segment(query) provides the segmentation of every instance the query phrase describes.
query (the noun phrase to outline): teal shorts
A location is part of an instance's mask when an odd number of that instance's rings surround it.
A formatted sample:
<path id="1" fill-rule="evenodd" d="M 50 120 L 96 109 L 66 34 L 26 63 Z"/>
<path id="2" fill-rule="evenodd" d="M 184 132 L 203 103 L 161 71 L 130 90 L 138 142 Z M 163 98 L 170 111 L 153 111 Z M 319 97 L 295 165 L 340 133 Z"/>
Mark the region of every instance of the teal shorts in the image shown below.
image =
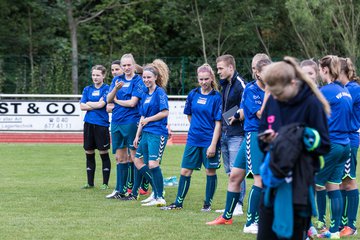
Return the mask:
<path id="1" fill-rule="evenodd" d="M 344 145 L 331 143 L 331 147 L 330 152 L 324 155 L 325 165 L 315 176 L 315 182 L 317 186 L 324 187 L 327 183 L 338 184 L 342 183 L 342 178 L 344 173 L 345 163 L 349 157 L 350 149 L 350 144 Z"/>
<path id="2" fill-rule="evenodd" d="M 142 132 L 141 139 L 138 147 L 136 153 L 136 158 L 143 158 L 144 163 L 146 164 L 150 161 L 155 161 L 159 160 L 161 163 L 161 161 L 167 141 L 168 137 L 166 136 L 158 135 L 146 132 Z"/>
<path id="3" fill-rule="evenodd" d="M 348 177 L 351 179 L 356 179 L 356 175 L 357 157 L 358 147 L 352 146 L 350 148 L 350 155 L 348 159 L 346 160 L 345 165 L 344 173 L 343 178 L 344 180 L 347 176 Z"/>
<path id="4" fill-rule="evenodd" d="M 112 149 L 113 154 L 115 154 L 117 149 L 129 148 L 130 149 L 134 150 L 133 142 L 136 135 L 137 129 L 137 124 L 118 124 L 112 123 L 111 126 L 112 147 Z"/>
<path id="5" fill-rule="evenodd" d="M 234 167 L 247 170 L 246 171 L 248 177 L 249 174 L 257 175 L 261 174 L 260 173 L 260 167 L 262 163 L 264 157 L 264 153 L 260 150 L 258 142 L 258 137 L 257 139 L 258 132 L 247 132 L 245 135 L 245 139 L 242 143 L 241 145 L 234 164 Z"/>
<path id="6" fill-rule="evenodd" d="M 183 156 L 181 167 L 183 168 L 195 170 L 200 170 L 201 168 L 202 163 L 206 169 L 218 169 L 220 166 L 220 146 L 217 147 L 215 154 L 215 156 L 211 158 L 206 158 L 207 147 L 198 147 L 186 145 Z"/>

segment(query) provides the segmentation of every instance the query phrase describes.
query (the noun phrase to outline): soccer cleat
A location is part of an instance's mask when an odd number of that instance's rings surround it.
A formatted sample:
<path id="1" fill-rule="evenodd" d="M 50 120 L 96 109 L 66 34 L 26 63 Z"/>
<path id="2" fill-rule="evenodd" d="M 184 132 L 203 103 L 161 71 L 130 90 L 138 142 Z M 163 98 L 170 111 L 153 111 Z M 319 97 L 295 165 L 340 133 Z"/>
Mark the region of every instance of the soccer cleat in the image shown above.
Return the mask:
<path id="1" fill-rule="evenodd" d="M 134 201 L 138 200 L 138 196 L 135 196 L 131 193 L 126 196 L 122 198 L 120 198 L 120 200 L 127 201 Z"/>
<path id="2" fill-rule="evenodd" d="M 226 219 L 222 217 L 224 216 L 220 215 L 219 217 L 212 221 L 205 223 L 208 225 L 230 225 L 234 222 L 233 221 L 232 219 Z"/>
<path id="3" fill-rule="evenodd" d="M 244 225 L 243 231 L 244 233 L 257 234 L 258 232 L 258 225 L 257 223 L 253 223 L 248 226 Z"/>
<path id="4" fill-rule="evenodd" d="M 238 216 L 243 215 L 243 211 L 242 206 L 241 204 L 237 203 L 233 213 L 233 216 Z"/>
<path id="5" fill-rule="evenodd" d="M 335 239 L 340 239 L 340 232 L 331 233 L 330 231 L 326 231 L 322 233 L 317 235 L 318 238 L 322 238 Z"/>
<path id="6" fill-rule="evenodd" d="M 314 224 L 313 224 L 316 229 L 316 230 L 320 231 L 324 231 L 326 229 L 327 231 L 325 223 L 321 221 L 317 220 L 317 222 L 316 220 Z"/>
<path id="7" fill-rule="evenodd" d="M 155 199 L 147 203 L 142 204 L 142 206 L 153 206 L 162 207 L 166 205 L 166 202 L 164 198 L 159 198 Z"/>
<path id="8" fill-rule="evenodd" d="M 313 226 L 311 226 L 307 232 L 307 234 L 308 238 L 312 240 L 313 239 L 317 236 L 318 233 L 315 227 Z"/>
<path id="9" fill-rule="evenodd" d="M 100 187 L 101 190 L 104 190 L 109 189 L 109 186 L 106 184 L 102 184 Z"/>
<path id="10" fill-rule="evenodd" d="M 154 192 L 152 192 L 149 197 L 141 201 L 141 203 L 146 203 L 150 202 L 155 199 L 154 196 Z"/>
<path id="11" fill-rule="evenodd" d="M 129 195 L 125 194 L 122 194 L 124 193 L 117 192 L 114 197 L 116 199 L 121 200 Z"/>
<path id="12" fill-rule="evenodd" d="M 211 205 L 204 202 L 203 208 L 200 210 L 203 212 L 210 212 L 211 210 Z"/>
<path id="13" fill-rule="evenodd" d="M 215 210 L 215 212 L 220 213 L 224 213 L 225 211 L 225 209 L 218 209 L 220 210 Z"/>
<path id="14" fill-rule="evenodd" d="M 141 195 L 148 195 L 149 193 L 149 191 L 145 191 L 144 189 L 140 188 L 139 193 Z"/>
<path id="15" fill-rule="evenodd" d="M 114 196 L 118 193 L 120 192 L 118 191 L 117 191 L 115 188 L 112 193 L 107 195 L 106 196 L 107 199 L 111 199 L 116 197 Z"/>
<path id="16" fill-rule="evenodd" d="M 86 184 L 81 188 L 84 189 L 90 189 L 94 188 L 93 184 L 92 186 L 88 184 Z"/>
<path id="17" fill-rule="evenodd" d="M 178 210 L 182 209 L 182 206 L 178 206 L 174 203 L 170 204 L 171 205 L 161 207 L 160 210 Z"/>
<path id="18" fill-rule="evenodd" d="M 340 237 L 350 236 L 357 235 L 357 230 L 355 229 L 350 228 L 352 227 L 346 226 L 345 226 L 340 232 Z"/>

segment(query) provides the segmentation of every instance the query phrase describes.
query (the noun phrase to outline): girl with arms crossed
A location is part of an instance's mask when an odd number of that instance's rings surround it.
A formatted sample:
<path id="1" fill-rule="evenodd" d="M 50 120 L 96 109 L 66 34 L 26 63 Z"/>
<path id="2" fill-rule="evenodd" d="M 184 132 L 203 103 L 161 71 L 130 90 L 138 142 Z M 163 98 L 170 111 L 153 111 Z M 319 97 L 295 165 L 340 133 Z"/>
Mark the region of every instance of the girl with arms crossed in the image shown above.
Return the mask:
<path id="1" fill-rule="evenodd" d="M 106 103 L 106 96 L 108 92 L 109 86 L 103 82 L 106 74 L 106 69 L 101 65 L 97 65 L 92 68 L 92 79 L 94 84 L 86 87 L 83 91 L 81 100 L 80 101 L 80 107 L 82 111 L 87 111 L 84 120 L 84 147 L 86 155 L 86 162 L 88 183 L 82 189 L 94 188 L 94 178 L 96 165 L 95 158 L 95 149 L 98 149 L 102 160 L 103 184 L 100 188 L 104 190 L 108 188 L 108 183 L 110 174 L 111 166 L 108 150 L 110 147 L 109 124 L 109 117 L 105 107 Z"/>
<path id="2" fill-rule="evenodd" d="M 135 73 L 135 61 L 132 54 L 124 54 L 121 59 L 121 67 L 124 73 L 122 75 L 115 77 L 112 81 L 107 98 L 109 103 L 114 102 L 114 107 L 112 111 L 111 133 L 112 135 L 112 150 L 115 155 L 117 164 L 117 180 L 116 187 L 112 194 L 105 196 L 108 198 L 116 198 L 120 199 L 126 197 L 127 188 L 126 183 L 128 176 L 128 147 L 130 150 L 130 155 L 132 159 L 135 157 L 135 148 L 133 144 L 137 129 L 137 123 L 140 117 L 138 106 L 139 98 L 140 100 L 145 87 L 141 77 Z"/>

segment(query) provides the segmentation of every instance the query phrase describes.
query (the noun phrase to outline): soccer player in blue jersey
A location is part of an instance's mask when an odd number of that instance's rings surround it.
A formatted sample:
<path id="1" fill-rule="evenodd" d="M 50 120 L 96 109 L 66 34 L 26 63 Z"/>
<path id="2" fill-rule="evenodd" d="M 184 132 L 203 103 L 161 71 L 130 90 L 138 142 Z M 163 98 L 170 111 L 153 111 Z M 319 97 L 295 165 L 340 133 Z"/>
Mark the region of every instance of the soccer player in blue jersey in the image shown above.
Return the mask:
<path id="1" fill-rule="evenodd" d="M 307 60 L 303 60 L 300 64 L 300 66 L 305 74 L 312 80 L 316 83 L 317 86 L 322 85 L 321 79 L 320 78 L 319 67 L 317 63 L 311 59 L 305 59 Z M 307 230 L 307 235 L 309 239 L 313 239 L 318 234 L 317 229 L 313 225 L 311 221 L 310 223 L 310 227 L 308 231 Z"/>
<path id="2" fill-rule="evenodd" d="M 300 66 L 306 75 L 311 79 L 319 86 L 319 85 L 323 85 L 320 78 L 319 68 L 317 63 L 311 59 L 305 59 L 307 60 L 303 60 L 300 64 Z"/>
<path id="3" fill-rule="evenodd" d="M 104 190 L 108 188 L 108 183 L 110 175 L 111 165 L 108 150 L 110 147 L 109 124 L 109 117 L 106 111 L 106 99 L 109 88 L 109 86 L 103 82 L 106 75 L 106 69 L 101 65 L 97 65 L 92 68 L 92 76 L 93 84 L 84 88 L 80 102 L 80 107 L 82 111 L 86 111 L 84 119 L 84 147 L 86 155 L 87 183 L 83 188 L 88 189 L 94 187 L 94 178 L 96 166 L 95 155 L 95 149 L 98 149 L 102 162 L 103 184 L 99 187 Z"/>
<path id="4" fill-rule="evenodd" d="M 115 76 L 119 76 L 123 74 L 123 72 L 121 68 L 121 64 L 120 60 L 116 60 L 111 63 L 111 70 L 112 78 L 117 77 Z M 110 103 L 106 104 L 106 109 L 108 113 L 111 113 L 113 108 L 114 108 L 114 103 Z"/>
<path id="5" fill-rule="evenodd" d="M 204 165 L 207 177 L 205 198 L 202 211 L 210 211 L 213 197 L 216 189 L 217 181 L 216 169 L 220 167 L 220 149 L 219 142 L 221 131 L 221 96 L 217 89 L 218 89 L 214 73 L 210 65 L 204 64 L 197 69 L 197 78 L 200 86 L 192 90 L 189 94 L 186 101 L 184 112 L 188 117 L 190 124 L 187 141 L 183 156 L 178 190 L 175 202 L 160 209 L 165 210 L 182 209 L 184 200 L 189 189 L 191 180 L 191 176 L 194 170 L 198 170 Z"/>
<path id="6" fill-rule="evenodd" d="M 350 157 L 346 160 L 344 173 L 341 186 L 344 204 L 343 215 L 341 225 L 343 227 L 340 233 L 340 237 L 355 235 L 357 234 L 356 223 L 359 204 L 359 192 L 356 179 L 357 154 L 359 146 L 359 134 L 358 130 L 360 129 L 360 88 L 359 79 L 356 75 L 356 70 L 350 58 L 340 58 L 341 69 L 339 78 L 341 83 L 347 88 L 353 100 L 352 111 L 350 138 L 350 148 L 351 150 Z"/>
<path id="7" fill-rule="evenodd" d="M 245 87 L 245 82 L 238 72 L 236 70 L 236 63 L 234 57 L 231 55 L 227 54 L 218 57 L 216 60 L 217 68 L 217 72 L 220 78 L 221 91 L 222 95 L 222 112 L 225 113 L 234 108 L 239 108 L 243 91 Z M 229 176 L 241 144 L 244 139 L 243 119 L 235 119 L 235 115 L 230 117 L 230 120 L 222 118 L 221 150 L 225 173 Z M 246 182 L 242 180 L 241 185 L 240 197 L 238 202 L 234 211 L 234 215 L 239 215 L 243 214 L 242 208 L 246 190 Z M 216 210 L 216 212 L 224 212 L 225 208 L 224 209 Z"/>
<path id="8" fill-rule="evenodd" d="M 116 187 L 112 194 L 105 197 L 110 198 L 124 198 L 127 190 L 126 182 L 128 175 L 128 147 L 130 150 L 130 155 L 133 160 L 135 156 L 135 148 L 133 144 L 137 129 L 137 124 L 140 118 L 138 106 L 139 98 L 140 100 L 145 87 L 141 77 L 135 73 L 135 61 L 132 54 L 124 54 L 121 59 L 121 67 L 124 73 L 122 75 L 115 77 L 112 81 L 107 98 L 108 102 L 114 102 L 114 107 L 112 111 L 111 131 L 112 141 L 112 150 L 115 155 L 117 164 L 116 168 L 117 176 Z"/>
<path id="9" fill-rule="evenodd" d="M 339 187 L 342 181 L 345 163 L 349 156 L 350 150 L 350 144 L 349 133 L 351 129 L 352 103 L 352 99 L 350 94 L 346 87 L 339 82 L 340 66 L 340 62 L 338 57 L 333 55 L 329 55 L 322 58 L 319 62 L 320 74 L 323 81 L 328 84 L 321 88 L 321 91 L 329 103 L 331 108 L 331 114 L 328 118 L 329 132 L 331 147 L 330 152 L 324 155 L 325 165 L 318 173 L 315 178 L 317 195 L 316 193 L 319 215 L 318 220 L 325 225 L 326 193 L 330 200 L 330 217 L 331 221 L 329 229 L 327 229 L 317 236 L 323 238 L 340 238 L 339 228 L 343 209 L 343 199 Z M 319 222 L 315 224 L 320 225 Z"/>
<path id="10" fill-rule="evenodd" d="M 154 193 L 154 198 L 148 202 L 141 205 L 144 206 L 165 206 L 166 204 L 163 194 L 164 187 L 163 182 L 163 177 L 160 165 L 168 137 L 167 120 L 169 112 L 168 98 L 165 91 L 169 76 L 169 70 L 166 64 L 161 59 L 156 59 L 150 64 L 146 65 L 143 69 L 143 75 L 142 75 L 144 83 L 147 88 L 144 92 L 140 104 L 140 112 L 141 116 L 140 121 L 134 141 L 134 146 L 137 147 L 136 156 L 134 162 L 138 171 L 135 171 L 134 185 L 131 193 L 125 200 L 137 200 L 139 193 L 139 189 L 143 176 L 150 182 Z"/>
<path id="11" fill-rule="evenodd" d="M 246 85 L 242 98 L 240 107 L 242 110 L 240 118 L 244 118 L 245 141 L 242 143 L 230 175 L 226 201 L 225 212 L 215 220 L 207 223 L 209 225 L 232 224 L 232 217 L 235 206 L 233 203 L 238 201 L 240 193 L 239 185 L 246 175 L 251 174 L 254 176 L 254 184 L 249 194 L 248 202 L 247 221 L 243 229 L 244 233 L 248 233 L 257 234 L 258 230 L 257 222 L 258 218 L 258 209 L 262 187 L 261 179 L 259 169 L 263 159 L 263 152 L 259 149 L 257 137 L 260 118 L 263 110 L 265 93 L 265 85 L 262 76 L 267 65 L 272 64 L 268 56 L 264 54 L 258 54 L 254 56 L 252 63 L 254 66 L 254 76 L 255 80 Z"/>

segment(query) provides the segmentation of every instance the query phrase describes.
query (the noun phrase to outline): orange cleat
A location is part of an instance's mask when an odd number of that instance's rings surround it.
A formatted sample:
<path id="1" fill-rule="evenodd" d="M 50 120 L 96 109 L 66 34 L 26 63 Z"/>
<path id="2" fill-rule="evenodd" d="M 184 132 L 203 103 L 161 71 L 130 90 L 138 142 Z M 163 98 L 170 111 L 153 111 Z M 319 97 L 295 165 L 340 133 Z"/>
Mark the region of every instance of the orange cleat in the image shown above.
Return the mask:
<path id="1" fill-rule="evenodd" d="M 234 222 L 233 221 L 232 219 L 226 219 L 221 216 L 223 215 L 221 215 L 213 221 L 205 223 L 208 225 L 230 225 Z"/>
<path id="2" fill-rule="evenodd" d="M 350 228 L 352 227 L 346 226 L 340 231 L 340 237 L 350 236 L 355 235 L 357 235 L 357 230 L 355 229 Z"/>
<path id="3" fill-rule="evenodd" d="M 139 194 L 142 195 L 148 195 L 149 193 L 149 191 L 146 191 L 141 188 L 140 187 Z"/>

